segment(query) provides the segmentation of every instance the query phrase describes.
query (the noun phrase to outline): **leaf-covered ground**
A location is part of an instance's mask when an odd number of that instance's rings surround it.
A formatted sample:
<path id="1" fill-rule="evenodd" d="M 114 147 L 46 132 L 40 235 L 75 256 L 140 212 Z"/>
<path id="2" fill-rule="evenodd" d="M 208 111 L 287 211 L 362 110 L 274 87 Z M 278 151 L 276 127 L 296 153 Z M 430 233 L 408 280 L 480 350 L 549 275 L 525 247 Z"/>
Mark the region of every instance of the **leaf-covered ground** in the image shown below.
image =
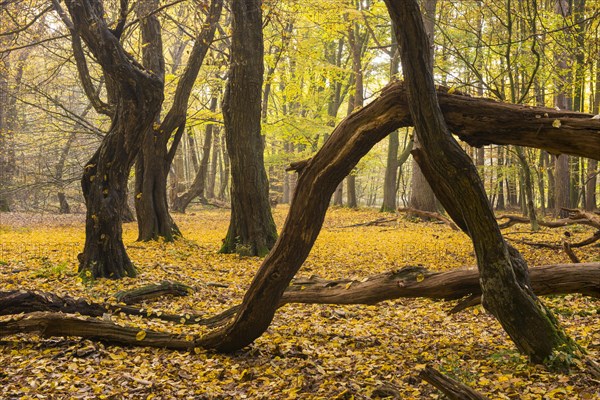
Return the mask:
<path id="1" fill-rule="evenodd" d="M 320 398 L 327 399 L 373 398 L 393 393 L 397 398 L 443 398 L 435 388 L 417 378 L 418 371 L 427 363 L 494 399 L 600 399 L 600 381 L 578 370 L 566 375 L 546 371 L 544 367 L 531 365 L 517 352 L 496 321 L 479 306 L 449 317 L 446 312 L 455 304 L 421 299 L 403 299 L 370 306 L 287 305 L 279 310 L 269 330 L 250 347 L 233 355 L 120 347 L 74 338 L 43 339 L 31 335 L 3 338 L 0 342 L 0 398 L 70 398 L 201 399 L 224 398 Z M 216 254 L 228 224 L 228 210 L 200 210 L 175 217 L 186 239 L 171 243 L 136 243 L 136 224 L 125 225 L 125 244 L 140 273 L 138 278 L 84 284 L 76 275 L 76 256 L 83 245 L 83 216 L 0 214 L 0 290 L 35 289 L 103 301 L 118 291 L 168 279 L 188 284 L 196 290 L 188 297 L 166 298 L 144 305 L 148 309 L 174 313 L 202 313 L 209 316 L 239 303 L 261 259 Z M 324 278 L 359 277 L 418 263 L 436 271 L 474 265 L 473 253 L 467 236 L 435 223 L 415 223 L 402 219 L 389 226 L 344 227 L 382 217 L 377 212 L 334 209 L 328 213 L 323 232 L 298 276 L 318 275 Z M 543 299 L 550 305 L 570 335 L 587 350 L 592 359 L 600 359 L 599 301 L 571 295 Z M 528 236 L 526 226 L 509 228 L 507 237 L 558 243 L 567 229 L 573 242 L 588 236 L 592 230 L 581 227 L 554 229 Z M 134 317 L 112 316 L 113 321 L 146 329 L 199 334 L 208 328 L 179 325 Z M 517 245 L 532 265 L 569 261 L 565 254 Z M 598 246 L 576 251 L 582 261 L 600 261 Z M 278 226 L 282 225 L 287 209 L 279 206 L 275 211 Z M 216 287 L 207 283 L 220 283 L 228 287 Z"/>

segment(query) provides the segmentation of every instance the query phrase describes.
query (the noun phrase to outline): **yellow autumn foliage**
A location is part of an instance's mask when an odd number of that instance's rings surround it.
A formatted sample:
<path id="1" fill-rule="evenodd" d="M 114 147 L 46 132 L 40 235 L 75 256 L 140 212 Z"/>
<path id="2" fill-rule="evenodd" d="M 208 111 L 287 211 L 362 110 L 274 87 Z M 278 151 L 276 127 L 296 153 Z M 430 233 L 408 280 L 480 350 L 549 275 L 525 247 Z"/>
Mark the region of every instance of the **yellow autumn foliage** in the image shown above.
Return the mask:
<path id="1" fill-rule="evenodd" d="M 3 338 L 0 347 L 0 382 L 3 398 L 178 398 L 296 398 L 301 399 L 368 398 L 384 385 L 394 387 L 400 399 L 443 398 L 436 389 L 416 377 L 419 371 L 429 364 L 494 399 L 600 399 L 600 382 L 578 370 L 567 376 L 547 371 L 544 367 L 531 365 L 519 354 L 498 323 L 480 306 L 451 316 L 446 313 L 455 304 L 421 299 L 400 299 L 379 304 L 340 306 L 291 304 L 279 309 L 269 330 L 250 347 L 234 355 L 213 354 L 198 348 L 186 353 L 148 348 L 123 348 L 75 338 L 33 338 L 25 336 Z M 145 312 L 167 312 L 181 315 L 184 320 L 194 314 L 212 315 L 239 303 L 261 262 L 259 258 L 217 254 L 229 220 L 228 210 L 193 210 L 188 214 L 174 216 L 186 239 L 173 242 L 136 242 L 136 224 L 125 224 L 124 241 L 139 272 L 139 278 L 85 282 L 78 278 L 76 258 L 84 243 L 83 215 L 57 216 L 0 214 L 0 283 L 2 290 L 31 289 L 49 291 L 100 302 L 117 292 L 164 280 L 179 281 L 194 288 L 188 296 L 162 299 L 141 305 Z M 401 218 L 387 225 L 346 228 L 353 224 L 375 220 L 382 215 L 370 210 L 330 209 L 321 235 L 298 275 L 358 279 L 407 265 L 423 265 L 435 271 L 475 265 L 471 243 L 465 235 L 435 223 L 417 223 Z M 544 298 L 571 336 L 587 350 L 591 358 L 600 359 L 599 301 L 575 295 Z M 143 341 L 148 330 L 169 331 L 190 338 L 206 332 L 206 328 L 121 315 L 105 316 L 118 324 L 138 327 L 137 340 Z M 544 229 L 532 237 L 524 226 L 509 228 L 507 238 L 559 242 L 565 230 L 569 230 L 573 242 L 583 239 L 592 231 L 586 228 Z M 516 243 L 530 264 L 569 262 L 565 254 L 547 249 L 536 249 Z M 598 249 L 575 250 L 582 261 L 598 261 Z M 288 208 L 280 206 L 274 210 L 278 227 L 282 224 Z"/>

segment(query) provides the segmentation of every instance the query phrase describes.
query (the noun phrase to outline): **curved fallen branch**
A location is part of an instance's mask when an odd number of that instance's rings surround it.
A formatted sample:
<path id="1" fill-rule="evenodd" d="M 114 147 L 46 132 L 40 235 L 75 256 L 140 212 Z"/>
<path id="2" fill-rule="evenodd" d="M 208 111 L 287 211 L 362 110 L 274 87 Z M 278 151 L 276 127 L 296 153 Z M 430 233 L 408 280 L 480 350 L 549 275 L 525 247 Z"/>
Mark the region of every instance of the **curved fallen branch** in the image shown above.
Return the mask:
<path id="1" fill-rule="evenodd" d="M 523 240 L 514 240 L 515 242 L 525 244 L 533 247 L 554 249 L 555 250 L 559 250 L 564 248 L 562 242 L 561 244 L 538 242 L 534 242 Z M 569 244 L 569 248 L 580 248 L 594 243 L 600 240 L 600 230 L 598 230 L 588 238 L 585 239 L 579 242 Z"/>
<path id="2" fill-rule="evenodd" d="M 562 208 L 569 212 L 569 217 L 550 221 L 538 220 L 539 225 L 542 226 L 552 228 L 557 228 L 572 225 L 585 225 L 600 229 L 600 217 L 598 217 L 594 214 L 576 209 L 572 209 Z M 506 219 L 508 221 L 499 224 L 500 229 L 504 229 L 519 224 L 530 224 L 530 220 L 528 217 L 515 215 L 499 215 L 496 220 Z"/>
<path id="3" fill-rule="evenodd" d="M 457 231 L 459 230 L 457 226 L 451 220 L 436 212 L 431 212 L 420 210 L 413 208 L 410 207 L 406 208 L 398 208 L 398 212 L 405 212 L 419 217 L 425 219 L 434 219 L 439 221 L 447 225 L 452 229 Z"/>

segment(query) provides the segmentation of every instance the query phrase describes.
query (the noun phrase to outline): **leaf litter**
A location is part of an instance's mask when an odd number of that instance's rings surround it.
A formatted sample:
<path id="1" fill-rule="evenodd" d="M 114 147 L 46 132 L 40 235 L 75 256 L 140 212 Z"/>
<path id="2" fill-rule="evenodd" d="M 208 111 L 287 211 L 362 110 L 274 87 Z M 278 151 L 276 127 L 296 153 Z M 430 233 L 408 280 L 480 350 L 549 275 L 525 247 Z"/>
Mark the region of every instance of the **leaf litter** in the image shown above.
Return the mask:
<path id="1" fill-rule="evenodd" d="M 494 399 L 600 399 L 600 382 L 580 370 L 562 375 L 531 364 L 520 354 L 494 319 L 480 306 L 449 316 L 447 312 L 455 303 L 416 299 L 400 299 L 373 305 L 315 305 L 289 304 L 279 309 L 269 330 L 249 347 L 229 356 L 197 350 L 186 353 L 161 349 L 122 347 L 76 338 L 43 339 L 26 334 L 0 339 L 0 371 L 1 399 L 56 399 L 224 399 L 228 398 L 337 399 L 367 398 L 438 399 L 444 396 L 416 376 L 428 364 Z M 186 297 L 168 297 L 142 304 L 145 310 L 185 315 L 201 313 L 208 317 L 238 304 L 261 262 L 259 258 L 217 254 L 229 220 L 227 210 L 200 210 L 187 214 L 174 216 L 186 239 L 173 242 L 136 242 L 136 224 L 125 224 L 123 238 L 140 277 L 118 281 L 100 280 L 90 284 L 78 279 L 76 257 L 84 242 L 82 216 L 31 216 L 27 214 L 3 214 L 0 223 L 0 280 L 3 290 L 32 289 L 85 298 L 95 302 L 109 301 L 116 292 L 168 280 L 181 282 L 195 289 Z M 348 278 L 356 279 L 408 265 L 423 265 L 430 269 L 442 271 L 476 264 L 469 238 L 438 223 L 417 223 L 401 218 L 391 226 L 363 226 L 345 230 L 340 227 L 378 219 L 382 215 L 370 210 L 330 209 L 322 232 L 298 276 L 317 275 L 325 279 Z M 600 360 L 599 300 L 570 294 L 542 299 L 552 308 L 569 334 L 588 351 L 590 358 Z M 193 335 L 203 334 L 208 328 L 121 315 L 105 315 L 116 323 L 138 327 L 138 340 L 143 340 L 148 329 Z M 531 265 L 569 261 L 563 252 L 516 244 Z M 562 229 L 543 229 L 544 240 L 561 240 Z M 598 251 L 579 249 L 581 261 L 598 261 Z M 571 229 L 573 243 L 589 234 L 587 228 Z M 280 227 L 288 208 L 280 206 L 274 212 Z M 532 238 L 512 227 L 510 238 Z"/>

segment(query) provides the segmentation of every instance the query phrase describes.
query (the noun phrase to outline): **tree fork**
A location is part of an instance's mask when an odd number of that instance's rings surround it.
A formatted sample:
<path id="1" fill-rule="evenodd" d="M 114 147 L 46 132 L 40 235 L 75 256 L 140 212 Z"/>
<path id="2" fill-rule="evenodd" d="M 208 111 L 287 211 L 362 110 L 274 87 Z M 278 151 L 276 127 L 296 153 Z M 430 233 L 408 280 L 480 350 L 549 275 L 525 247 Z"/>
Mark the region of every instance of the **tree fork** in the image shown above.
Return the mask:
<path id="1" fill-rule="evenodd" d="M 417 2 L 413 0 L 400 1 L 385 0 L 394 25 L 403 28 L 396 33 L 400 45 L 403 70 L 406 78 L 410 112 L 413 117 L 417 133 L 423 145 L 413 153 L 416 159 L 439 199 L 457 225 L 471 237 L 477 258 L 483 297 L 482 303 L 498 320 L 521 352 L 529 356 L 533 362 L 540 363 L 550 360 L 556 352 L 564 352 L 573 355 L 580 349 L 562 330 L 549 310 L 544 307 L 531 290 L 526 264 L 518 251 L 507 245 L 503 238 L 477 172 L 471 161 L 450 134 L 438 102 L 430 66 L 432 61 L 430 57 L 422 57 L 423 50 L 429 47 Z"/>

